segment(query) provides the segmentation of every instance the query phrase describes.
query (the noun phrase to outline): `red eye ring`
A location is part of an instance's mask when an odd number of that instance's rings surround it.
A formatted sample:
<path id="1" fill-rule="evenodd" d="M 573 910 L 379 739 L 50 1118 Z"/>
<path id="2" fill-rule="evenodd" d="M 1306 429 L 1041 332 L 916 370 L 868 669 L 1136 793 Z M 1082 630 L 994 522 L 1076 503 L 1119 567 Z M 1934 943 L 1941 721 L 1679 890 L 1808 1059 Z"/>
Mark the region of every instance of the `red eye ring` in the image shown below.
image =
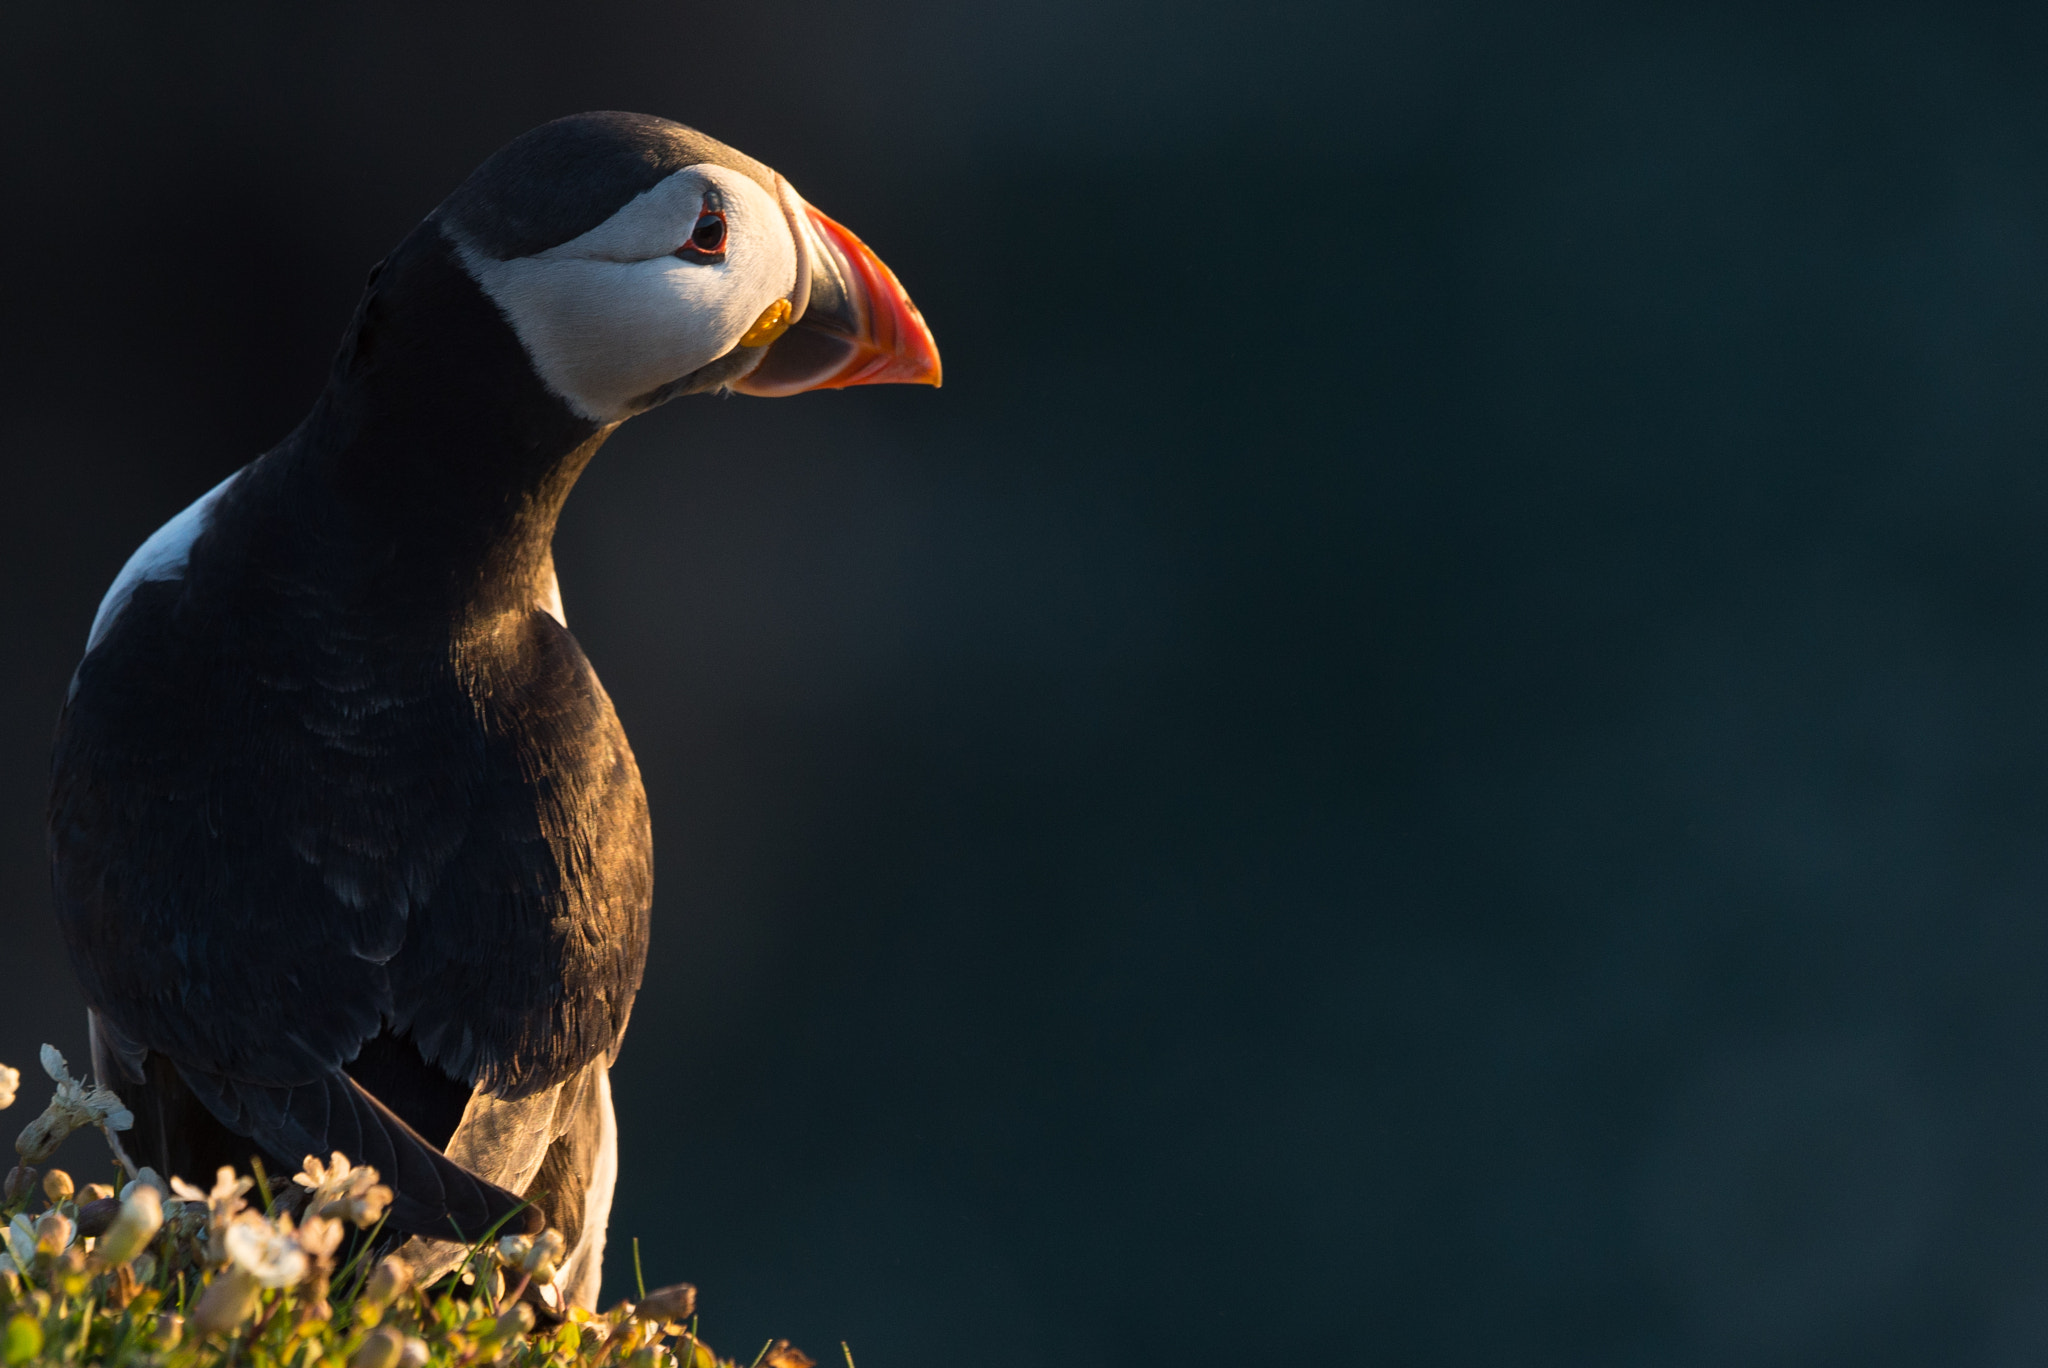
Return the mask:
<path id="1" fill-rule="evenodd" d="M 726 218 L 721 211 L 705 208 L 700 213 L 689 239 L 674 252 L 678 258 L 703 262 L 712 262 L 724 260 L 727 234 Z"/>

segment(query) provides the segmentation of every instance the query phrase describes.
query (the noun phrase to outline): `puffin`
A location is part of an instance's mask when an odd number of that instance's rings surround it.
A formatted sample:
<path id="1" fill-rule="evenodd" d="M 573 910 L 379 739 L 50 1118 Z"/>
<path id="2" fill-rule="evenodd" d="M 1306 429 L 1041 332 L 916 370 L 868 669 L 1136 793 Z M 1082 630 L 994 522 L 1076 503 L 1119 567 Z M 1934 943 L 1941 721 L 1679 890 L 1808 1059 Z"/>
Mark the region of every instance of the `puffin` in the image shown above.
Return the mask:
<path id="1" fill-rule="evenodd" d="M 331 1151 L 376 1168 L 394 1192 L 384 1231 L 424 1278 L 453 1267 L 464 1244 L 498 1231 L 560 1230 L 567 1249 L 552 1296 L 584 1308 L 596 1300 L 618 1159 L 610 1076 L 647 959 L 653 877 L 648 806 L 634 756 L 607 694 L 567 625 L 550 548 L 559 512 L 586 464 L 619 424 L 677 396 L 731 392 L 765 398 L 880 383 L 940 384 L 933 333 L 891 270 L 851 232 L 811 206 L 777 171 L 694 129 L 656 116 L 610 111 L 566 116 L 523 134 L 490 156 L 373 269 L 316 402 L 293 432 L 181 511 L 135 550 L 99 604 L 56 727 L 47 827 L 56 916 L 86 1004 L 94 1074 L 132 1110 L 135 1161 L 192 1179 L 260 1158 L 288 1172 Z"/>

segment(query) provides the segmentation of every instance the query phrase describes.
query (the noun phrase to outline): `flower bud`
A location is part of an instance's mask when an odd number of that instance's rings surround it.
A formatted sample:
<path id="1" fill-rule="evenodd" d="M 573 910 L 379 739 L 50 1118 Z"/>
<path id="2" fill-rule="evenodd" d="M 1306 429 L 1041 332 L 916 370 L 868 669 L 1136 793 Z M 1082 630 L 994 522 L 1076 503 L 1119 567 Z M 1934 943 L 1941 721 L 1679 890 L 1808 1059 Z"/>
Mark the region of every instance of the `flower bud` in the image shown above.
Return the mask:
<path id="1" fill-rule="evenodd" d="M 240 1327 L 255 1312 L 261 1287 L 255 1276 L 237 1264 L 231 1264 L 214 1278 L 191 1311 L 187 1321 L 188 1328 L 198 1335 L 229 1333 Z"/>
<path id="2" fill-rule="evenodd" d="M 117 1196 L 113 1187 L 103 1183 L 89 1183 L 77 1191 L 76 1200 L 82 1204 Z"/>
<path id="3" fill-rule="evenodd" d="M 613 1345 L 619 1358 L 624 1358 L 645 1344 L 660 1337 L 664 1332 L 664 1328 L 660 1322 L 636 1318 L 633 1313 L 632 1303 L 621 1303 L 627 1309 L 627 1320 L 607 1337 L 607 1343 Z"/>
<path id="4" fill-rule="evenodd" d="M 40 1164 L 52 1156 L 75 1127 L 68 1113 L 54 1109 L 45 1112 L 29 1123 L 16 1139 L 15 1148 L 24 1165 Z"/>
<path id="5" fill-rule="evenodd" d="M 389 1326 L 380 1326 L 370 1334 L 347 1360 L 348 1368 L 398 1368 L 404 1350 L 404 1335 Z"/>
<path id="6" fill-rule="evenodd" d="M 4 1331 L 4 1361 L 9 1364 L 25 1363 L 40 1356 L 44 1347 L 44 1337 L 40 1320 L 26 1312 L 18 1312 L 7 1321 Z"/>
<path id="7" fill-rule="evenodd" d="M 522 1301 L 512 1305 L 497 1317 L 494 1325 L 483 1337 L 486 1341 L 500 1344 L 530 1332 L 536 1323 L 536 1317 L 532 1308 Z"/>
<path id="8" fill-rule="evenodd" d="M 560 1230 L 550 1228 L 531 1238 L 530 1246 L 520 1262 L 521 1270 L 539 1283 L 552 1283 L 557 1275 L 559 1262 L 567 1246 Z"/>
<path id="9" fill-rule="evenodd" d="M 409 1266 L 395 1256 L 386 1256 L 372 1270 L 358 1299 L 359 1304 L 374 1307 L 381 1311 L 405 1291 L 411 1283 L 411 1271 Z"/>
<path id="10" fill-rule="evenodd" d="M 52 1206 L 71 1200 L 75 1190 L 73 1180 L 67 1172 L 61 1169 L 52 1169 L 44 1175 L 42 1186 L 45 1195 Z"/>
<path id="11" fill-rule="evenodd" d="M 408 1336 L 404 1341 L 399 1360 L 399 1368 L 424 1368 L 431 1356 L 428 1345 L 420 1338 Z"/>
<path id="12" fill-rule="evenodd" d="M 34 1227 L 38 1252 L 53 1258 L 63 1253 L 70 1245 L 75 1233 L 74 1223 L 67 1217 L 52 1210 L 37 1220 Z"/>
<path id="13" fill-rule="evenodd" d="M 78 1233 L 81 1237 L 98 1237 L 104 1235 L 122 1210 L 123 1203 L 110 1195 L 99 1199 L 82 1202 L 77 1209 Z"/>
<path id="14" fill-rule="evenodd" d="M 679 1322 L 688 1320 L 695 1313 L 696 1288 L 686 1282 L 651 1290 L 639 1304 L 635 1314 L 642 1319 L 664 1322 Z"/>
<path id="15" fill-rule="evenodd" d="M 4 1189 L 4 1202 L 10 1205 L 24 1198 L 33 1188 L 39 1175 L 34 1167 L 27 1165 L 18 1165 L 9 1170 Z"/>
<path id="16" fill-rule="evenodd" d="M 109 1266 L 125 1264 L 141 1252 L 155 1236 L 163 1223 L 162 1205 L 158 1190 L 152 1186 L 137 1185 L 128 1197 L 121 1202 L 119 1212 L 96 1246 L 95 1257 L 102 1263 Z"/>
<path id="17" fill-rule="evenodd" d="M 140 1294 L 142 1287 L 131 1265 L 124 1263 L 113 1268 L 111 1276 L 106 1279 L 102 1292 L 104 1306 L 115 1311 L 127 1310 Z"/>
<path id="18" fill-rule="evenodd" d="M 305 1252 L 317 1259 L 328 1258 L 338 1248 L 343 1235 L 343 1226 L 339 1220 L 315 1215 L 307 1217 L 296 1233 L 298 1243 Z"/>

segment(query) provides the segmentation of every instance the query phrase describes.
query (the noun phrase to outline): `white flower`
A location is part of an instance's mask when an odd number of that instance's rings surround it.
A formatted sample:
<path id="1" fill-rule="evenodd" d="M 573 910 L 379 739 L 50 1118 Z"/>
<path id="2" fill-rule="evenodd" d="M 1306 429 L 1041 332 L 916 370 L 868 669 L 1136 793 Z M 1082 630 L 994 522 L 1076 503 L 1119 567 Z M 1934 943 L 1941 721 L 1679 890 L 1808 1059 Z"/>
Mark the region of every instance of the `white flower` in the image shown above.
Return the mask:
<path id="1" fill-rule="evenodd" d="M 217 1169 L 216 1182 L 210 1193 L 180 1178 L 171 1178 L 171 1189 L 182 1201 L 204 1203 L 215 1221 L 224 1224 L 243 1209 L 246 1204 L 241 1198 L 254 1186 L 253 1177 L 237 1176 L 232 1168 L 224 1165 Z"/>
<path id="2" fill-rule="evenodd" d="M 242 1198 L 253 1186 L 253 1179 L 246 1176 L 238 1177 L 230 1166 L 221 1166 L 217 1171 L 215 1186 L 208 1193 L 179 1178 L 171 1178 L 172 1189 L 185 1205 L 181 1215 L 181 1226 L 189 1218 L 184 1213 L 203 1211 L 208 1232 L 208 1256 L 211 1263 L 220 1264 L 229 1258 L 223 1241 L 227 1228 L 246 1205 Z"/>
<path id="3" fill-rule="evenodd" d="M 304 1279 L 309 1269 L 308 1256 L 295 1237 L 289 1217 L 282 1217 L 275 1223 L 252 1212 L 239 1215 L 226 1231 L 225 1244 L 231 1262 L 264 1287 L 277 1288 L 293 1286 Z"/>
<path id="4" fill-rule="evenodd" d="M 0 1109 L 7 1109 L 15 1101 L 20 1079 L 19 1071 L 9 1066 L 0 1065 Z"/>
<path id="5" fill-rule="evenodd" d="M 92 1125 L 110 1133 L 131 1128 L 135 1119 L 113 1091 L 70 1077 L 64 1055 L 46 1043 L 39 1054 L 44 1070 L 57 1085 L 53 1098 L 43 1113 L 25 1128 L 16 1142 L 16 1150 L 26 1165 L 44 1162 L 71 1132 Z"/>
<path id="6" fill-rule="evenodd" d="M 306 1155 L 301 1173 L 294 1175 L 293 1181 L 310 1192 L 306 1208 L 307 1213 L 348 1221 L 364 1229 L 376 1224 L 393 1198 L 392 1189 L 380 1184 L 378 1170 L 369 1166 L 353 1166 L 341 1152 L 335 1151 L 324 1166 L 317 1156 Z"/>

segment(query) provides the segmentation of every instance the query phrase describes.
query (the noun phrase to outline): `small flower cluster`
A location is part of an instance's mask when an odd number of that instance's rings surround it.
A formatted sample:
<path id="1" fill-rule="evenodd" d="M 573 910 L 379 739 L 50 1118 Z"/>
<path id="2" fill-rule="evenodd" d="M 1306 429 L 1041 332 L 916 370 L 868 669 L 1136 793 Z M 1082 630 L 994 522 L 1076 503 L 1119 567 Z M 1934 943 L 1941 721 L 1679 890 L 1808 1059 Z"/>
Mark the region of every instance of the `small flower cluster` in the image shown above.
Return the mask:
<path id="1" fill-rule="evenodd" d="M 316 1156 L 306 1156 L 303 1171 L 292 1180 L 307 1191 L 307 1210 L 309 1214 L 343 1220 L 362 1228 L 373 1226 L 381 1220 L 393 1197 L 392 1189 L 379 1183 L 377 1170 L 367 1166 L 351 1166 L 347 1158 L 337 1150 L 324 1166 Z"/>
<path id="2" fill-rule="evenodd" d="M 717 1357 L 695 1337 L 695 1289 L 683 1285 L 653 1290 L 602 1315 L 562 1305 L 557 1281 L 566 1244 L 558 1231 L 479 1243 L 458 1274 L 433 1289 L 414 1288 L 408 1265 L 380 1252 L 394 1242 L 381 1227 L 393 1195 L 374 1168 L 309 1156 L 291 1184 L 273 1196 L 260 1168 L 248 1176 L 222 1167 L 209 1190 L 123 1161 L 119 1184 L 78 1184 L 62 1169 L 39 1173 L 27 1154 L 46 1153 L 39 1138 L 7 1178 L 0 1216 L 0 1366 L 18 1368 L 58 1361 L 136 1368 L 488 1368 L 739 1368 Z M 97 1125 L 109 1135 L 133 1123 L 116 1095 L 71 1078 L 60 1054 L 46 1048 L 44 1062 L 58 1093 L 37 1124 L 50 1133 Z M 779 1340 L 754 1358 L 755 1368 L 812 1368 L 811 1359 Z M 12 1104 L 20 1077 L 0 1065 L 0 1109 Z"/>

